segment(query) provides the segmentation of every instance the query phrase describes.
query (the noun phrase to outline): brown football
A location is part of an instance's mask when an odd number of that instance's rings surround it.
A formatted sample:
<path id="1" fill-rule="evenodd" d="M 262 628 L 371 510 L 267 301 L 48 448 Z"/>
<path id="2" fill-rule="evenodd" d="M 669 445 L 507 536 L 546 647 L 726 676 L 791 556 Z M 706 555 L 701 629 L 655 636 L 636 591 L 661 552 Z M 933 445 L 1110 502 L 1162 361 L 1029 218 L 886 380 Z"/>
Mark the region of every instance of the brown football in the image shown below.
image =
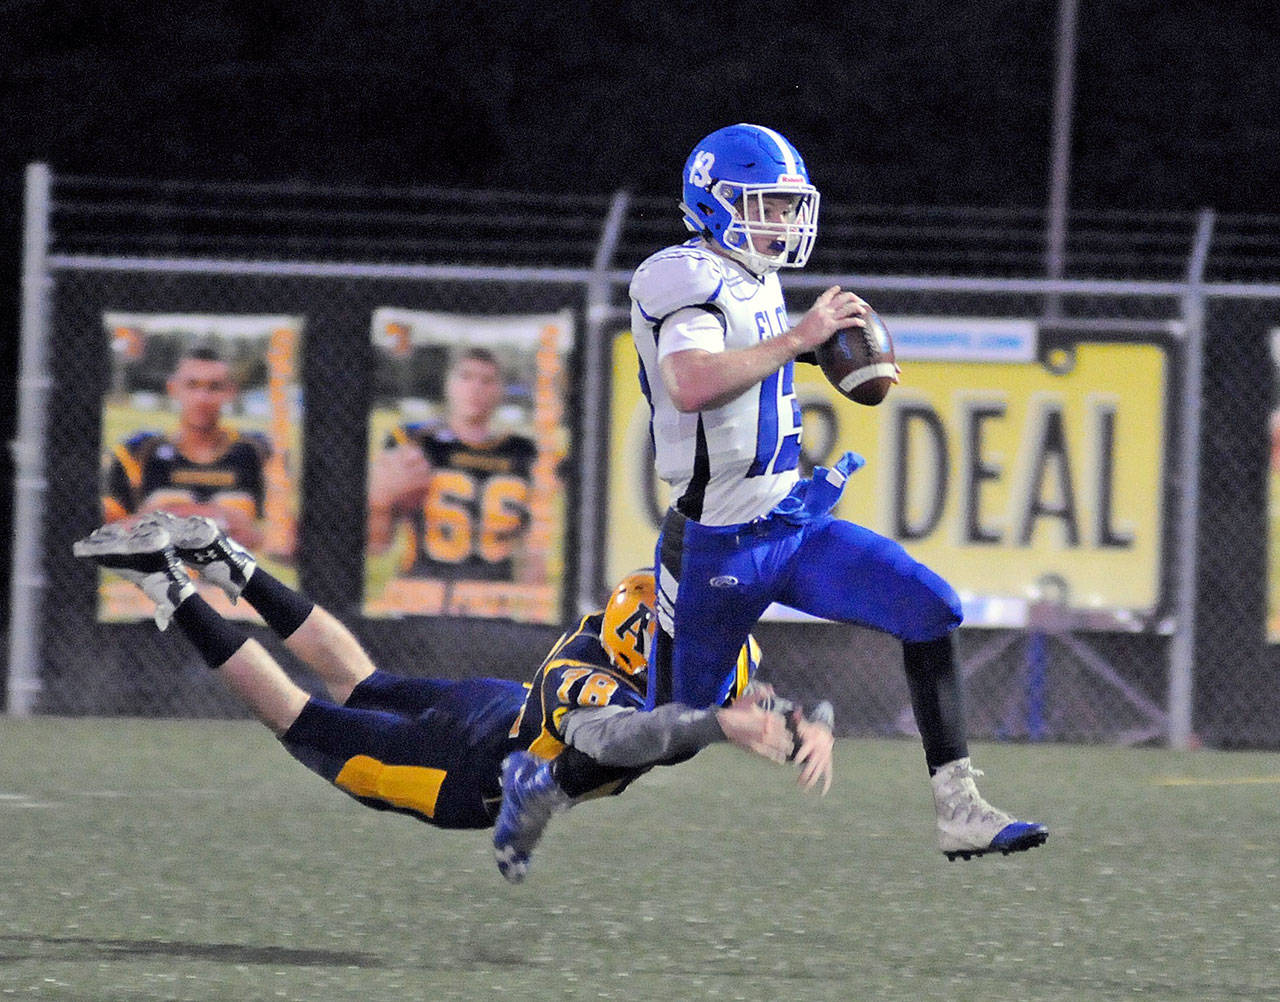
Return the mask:
<path id="1" fill-rule="evenodd" d="M 843 328 L 815 349 L 816 358 L 825 376 L 839 392 L 849 399 L 867 406 L 877 405 L 884 400 L 895 380 L 897 369 L 891 335 L 875 311 L 868 310 L 864 317 L 867 326 Z"/>

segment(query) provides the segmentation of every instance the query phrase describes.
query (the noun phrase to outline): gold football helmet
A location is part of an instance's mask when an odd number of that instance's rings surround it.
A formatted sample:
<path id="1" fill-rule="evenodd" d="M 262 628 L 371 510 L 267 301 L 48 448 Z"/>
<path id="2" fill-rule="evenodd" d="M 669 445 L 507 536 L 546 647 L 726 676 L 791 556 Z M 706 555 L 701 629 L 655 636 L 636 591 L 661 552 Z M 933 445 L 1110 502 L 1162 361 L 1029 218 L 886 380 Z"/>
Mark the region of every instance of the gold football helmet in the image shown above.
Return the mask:
<path id="1" fill-rule="evenodd" d="M 626 575 L 617 585 L 610 596 L 604 610 L 600 639 L 615 667 L 629 674 L 636 674 L 645 670 L 656 626 L 656 600 L 654 574 L 647 570 L 639 570 Z"/>

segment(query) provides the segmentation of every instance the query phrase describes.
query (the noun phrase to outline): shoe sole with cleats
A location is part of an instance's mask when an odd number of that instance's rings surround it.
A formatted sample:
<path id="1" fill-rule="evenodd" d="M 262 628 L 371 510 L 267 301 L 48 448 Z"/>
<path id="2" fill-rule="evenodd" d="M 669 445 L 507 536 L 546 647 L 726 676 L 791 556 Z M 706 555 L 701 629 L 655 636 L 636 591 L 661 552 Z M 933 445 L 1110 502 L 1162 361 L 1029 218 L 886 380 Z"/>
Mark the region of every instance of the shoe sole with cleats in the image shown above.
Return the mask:
<path id="1" fill-rule="evenodd" d="M 170 561 L 165 552 L 172 542 L 168 532 L 159 524 L 146 524 L 130 527 L 112 523 L 96 530 L 87 537 L 73 543 L 73 554 L 78 557 L 91 559 L 101 566 L 112 569 L 134 570 L 144 574 L 164 570 Z"/>
<path id="2" fill-rule="evenodd" d="M 1006 855 L 1012 853 L 1026 851 L 1044 844 L 1047 840 L 1049 832 L 1043 825 L 1021 822 L 1016 822 L 1000 832 L 987 848 L 944 850 L 944 854 L 949 861 L 965 860 L 995 853 Z"/>

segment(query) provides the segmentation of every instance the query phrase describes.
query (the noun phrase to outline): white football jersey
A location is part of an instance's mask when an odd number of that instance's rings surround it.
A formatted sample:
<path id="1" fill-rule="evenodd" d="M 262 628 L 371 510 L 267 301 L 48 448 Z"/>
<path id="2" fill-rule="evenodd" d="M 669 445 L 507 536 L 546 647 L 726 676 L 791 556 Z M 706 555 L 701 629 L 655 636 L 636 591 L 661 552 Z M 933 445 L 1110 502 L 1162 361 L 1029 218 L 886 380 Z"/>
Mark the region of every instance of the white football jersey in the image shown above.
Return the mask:
<path id="1" fill-rule="evenodd" d="M 680 413 L 673 405 L 658 369 L 661 357 L 694 347 L 715 353 L 748 346 L 785 332 L 789 327 L 781 286 L 775 273 L 760 279 L 736 262 L 710 250 L 698 239 L 656 252 L 638 267 L 630 285 L 632 333 L 641 362 L 641 381 L 650 405 L 657 474 L 671 486 L 674 500 L 683 513 L 707 525 L 725 525 L 747 522 L 770 511 L 796 484 L 801 432 L 800 413 L 793 386 L 793 361 L 725 405 L 695 413 Z"/>

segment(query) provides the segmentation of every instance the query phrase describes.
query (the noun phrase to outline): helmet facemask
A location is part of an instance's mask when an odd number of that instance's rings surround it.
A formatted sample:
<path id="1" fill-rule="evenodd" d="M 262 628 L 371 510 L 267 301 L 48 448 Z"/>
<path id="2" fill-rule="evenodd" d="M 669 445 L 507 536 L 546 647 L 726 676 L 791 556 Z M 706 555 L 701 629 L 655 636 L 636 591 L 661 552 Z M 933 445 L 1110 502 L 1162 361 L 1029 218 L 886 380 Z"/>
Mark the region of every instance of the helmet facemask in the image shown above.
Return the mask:
<path id="1" fill-rule="evenodd" d="M 817 231 L 818 191 L 810 185 L 801 183 L 794 186 L 744 185 L 721 181 L 712 186 L 712 195 L 728 208 L 734 218 L 723 235 L 721 244 L 756 273 L 774 271 L 782 267 L 802 267 L 807 261 L 813 247 Z M 786 208 L 779 212 L 779 203 L 786 203 Z"/>
<path id="2" fill-rule="evenodd" d="M 726 253 L 742 263 L 755 274 L 763 275 L 783 267 L 804 267 L 816 240 L 819 194 L 815 187 L 799 178 L 779 178 L 777 183 L 745 184 L 722 180 L 713 182 L 706 191 L 718 203 L 719 211 L 697 213 L 683 205 L 687 225 L 721 247 Z M 779 211 L 779 201 L 788 202 L 784 211 Z"/>

